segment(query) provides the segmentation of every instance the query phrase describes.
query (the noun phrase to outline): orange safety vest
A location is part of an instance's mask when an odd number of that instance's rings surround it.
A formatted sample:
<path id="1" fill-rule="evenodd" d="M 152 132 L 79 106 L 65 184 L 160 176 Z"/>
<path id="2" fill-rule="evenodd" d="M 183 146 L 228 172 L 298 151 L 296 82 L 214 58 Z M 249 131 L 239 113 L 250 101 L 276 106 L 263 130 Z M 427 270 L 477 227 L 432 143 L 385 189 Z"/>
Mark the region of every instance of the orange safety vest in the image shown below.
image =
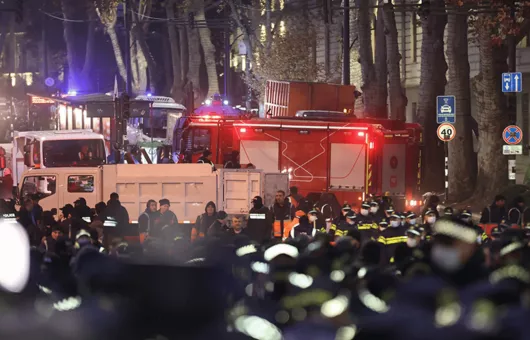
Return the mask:
<path id="1" fill-rule="evenodd" d="M 296 217 L 291 221 L 288 223 L 284 225 L 284 231 L 283 238 L 285 239 L 289 237 L 291 231 L 295 226 L 299 224 L 299 218 L 298 216 L 294 216 Z"/>
<path id="2" fill-rule="evenodd" d="M 191 231 L 191 241 L 193 242 L 198 238 L 204 238 L 205 236 L 206 235 L 202 232 L 199 233 L 197 229 L 194 226 Z"/>

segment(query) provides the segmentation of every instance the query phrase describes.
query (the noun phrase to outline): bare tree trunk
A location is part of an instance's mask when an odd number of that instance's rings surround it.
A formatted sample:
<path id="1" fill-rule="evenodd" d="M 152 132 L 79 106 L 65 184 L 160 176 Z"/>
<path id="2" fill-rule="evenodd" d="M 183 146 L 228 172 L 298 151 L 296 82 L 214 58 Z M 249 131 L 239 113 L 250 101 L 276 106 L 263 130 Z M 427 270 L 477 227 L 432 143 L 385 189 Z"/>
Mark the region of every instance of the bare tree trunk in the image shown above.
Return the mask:
<path id="1" fill-rule="evenodd" d="M 173 80 L 172 73 L 172 67 L 170 43 L 169 40 L 168 35 L 165 35 L 162 39 L 163 57 L 164 83 L 164 88 L 162 89 L 162 93 L 170 94 Z"/>
<path id="2" fill-rule="evenodd" d="M 383 9 L 380 6 L 377 11 L 377 15 L 375 33 L 376 34 L 375 41 L 375 62 L 376 84 L 376 92 L 374 117 L 388 118 L 388 79 L 387 56 L 385 25 Z M 384 0 L 379 0 L 378 5 L 383 6 L 384 4 Z"/>
<path id="3" fill-rule="evenodd" d="M 114 26 L 110 27 L 105 27 L 106 31 L 109 36 L 113 50 L 117 65 L 119 73 L 124 82 L 125 81 L 126 81 L 127 74 L 119 42 Z"/>
<path id="4" fill-rule="evenodd" d="M 91 75 L 94 66 L 96 53 L 96 21 L 97 15 L 95 11 L 95 7 L 93 2 L 89 2 L 87 10 L 88 14 L 88 18 L 90 22 L 88 26 L 86 46 L 85 54 L 84 63 L 81 73 L 82 78 L 87 80 L 85 85 L 89 87 L 87 89 L 85 86 L 85 90 L 92 90 L 92 85 L 88 79 L 92 79 Z"/>
<path id="5" fill-rule="evenodd" d="M 445 169 L 444 162 L 444 151 L 443 144 L 435 137 L 437 128 L 436 115 L 436 96 L 444 94 L 446 82 L 446 76 L 447 66 L 444 55 L 444 32 L 447 21 L 447 16 L 440 13 L 445 10 L 445 0 L 432 0 L 431 5 L 437 9 L 435 14 L 426 13 L 422 13 L 421 22 L 422 27 L 421 70 L 419 93 L 419 99 L 417 115 L 417 121 L 421 123 L 424 129 L 423 136 L 424 145 L 423 158 L 423 191 L 439 191 L 444 189 L 444 173 Z"/>
<path id="6" fill-rule="evenodd" d="M 478 110 L 479 147 L 477 157 L 478 165 L 477 182 L 474 196 L 481 199 L 490 198 L 501 191 L 509 183 L 506 174 L 507 164 L 506 160 L 502 155 L 502 147 L 503 143 L 501 137 L 503 131 L 509 120 L 504 112 L 505 106 L 505 100 L 500 86 L 501 82 L 501 74 L 507 70 L 507 50 L 505 46 L 493 46 L 489 26 L 483 25 L 477 25 L 477 33 L 480 57 L 480 72 L 478 77 L 476 94 Z M 478 17 L 485 22 L 491 20 L 488 14 L 482 14 Z"/>
<path id="7" fill-rule="evenodd" d="M 182 71 L 180 62 L 179 58 L 180 54 L 179 45 L 179 37 L 175 25 L 169 24 L 168 27 L 168 33 L 170 46 L 171 50 L 173 77 L 171 92 L 172 97 L 177 101 L 181 100 L 183 96 L 182 85 Z M 167 18 L 171 20 L 175 18 L 175 13 L 174 8 L 175 2 L 176 1 L 169 1 L 166 5 L 166 10 Z"/>
<path id="8" fill-rule="evenodd" d="M 468 16 L 463 12 L 448 15 L 447 33 L 447 57 L 449 76 L 447 94 L 455 96 L 455 104 L 458 116 L 454 125 L 457 132 L 456 136 L 449 144 L 448 178 L 449 184 L 449 197 L 451 201 L 461 201 L 470 197 L 474 189 L 476 178 L 476 156 L 473 149 L 473 142 L 471 124 L 470 66 L 468 59 Z"/>
<path id="9" fill-rule="evenodd" d="M 199 29 L 200 42 L 203 49 L 204 59 L 205 64 L 208 77 L 208 86 L 207 97 L 209 97 L 216 93 L 219 93 L 219 81 L 216 67 L 215 54 L 215 47 L 211 40 L 211 33 L 209 28 Z M 202 5 L 197 11 L 196 16 L 197 21 L 206 21 L 204 10 L 204 1 Z"/>
<path id="10" fill-rule="evenodd" d="M 154 57 L 151 53 L 145 37 L 145 35 L 142 23 L 137 12 L 133 11 L 132 12 L 133 29 L 132 27 L 133 36 L 138 45 L 138 47 L 141 51 L 141 56 L 145 62 L 149 69 L 150 74 L 152 79 L 157 81 L 161 79 L 162 75 L 156 61 Z M 159 84 L 151 84 L 152 87 L 157 88 Z"/>
<path id="11" fill-rule="evenodd" d="M 398 37 L 393 3 L 388 3 L 384 5 L 385 22 L 385 26 L 387 34 L 386 44 L 387 50 L 387 63 L 389 78 L 390 119 L 393 119 L 405 121 L 406 117 L 405 112 L 406 112 L 407 98 L 401 82 L 401 77 L 400 64 L 402 57 L 399 52 Z"/>
<path id="12" fill-rule="evenodd" d="M 194 107 L 200 106 L 206 95 L 201 91 L 200 84 L 200 71 L 201 61 L 200 44 L 200 40 L 197 28 L 191 28 L 187 30 L 188 37 L 189 59 L 189 66 L 188 79 L 192 83 L 194 95 Z"/>
<path id="13" fill-rule="evenodd" d="M 372 39 L 371 35 L 372 19 L 373 16 L 370 9 L 370 0 L 356 0 L 356 6 L 359 8 L 357 18 L 358 39 L 359 47 L 359 61 L 361 65 L 362 79 L 363 83 L 361 89 L 363 93 L 362 97 L 364 105 L 365 116 L 370 117 L 379 117 L 386 116 L 386 53 L 380 51 L 385 51 L 384 28 L 384 22 L 382 16 L 378 17 L 379 25 L 383 25 L 376 43 L 376 53 L 380 53 L 376 57 L 376 65 L 374 65 L 374 59 L 372 47 Z M 382 89 L 381 81 L 377 78 L 384 74 L 384 89 Z"/>
<path id="14" fill-rule="evenodd" d="M 180 27 L 179 30 L 180 53 L 180 60 L 181 72 L 183 83 L 185 83 L 187 78 L 189 67 L 189 57 L 188 44 L 187 27 Z"/>

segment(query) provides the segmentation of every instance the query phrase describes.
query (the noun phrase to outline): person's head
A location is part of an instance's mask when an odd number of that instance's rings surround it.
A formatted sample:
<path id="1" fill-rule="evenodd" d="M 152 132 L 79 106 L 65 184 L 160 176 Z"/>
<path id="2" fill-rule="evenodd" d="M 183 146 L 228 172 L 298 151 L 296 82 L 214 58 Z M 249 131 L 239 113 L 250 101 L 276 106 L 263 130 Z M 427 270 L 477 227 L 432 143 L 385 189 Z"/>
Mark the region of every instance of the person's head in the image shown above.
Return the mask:
<path id="1" fill-rule="evenodd" d="M 203 157 L 209 160 L 213 159 L 212 158 L 212 152 L 208 150 L 205 150 L 203 153 Z"/>
<path id="2" fill-rule="evenodd" d="M 309 222 L 313 223 L 313 222 L 317 221 L 318 217 L 317 211 L 313 209 L 314 210 L 312 210 L 308 212 L 308 216 Z"/>
<path id="3" fill-rule="evenodd" d="M 298 193 L 298 188 L 295 186 L 293 186 L 289 188 L 290 195 L 297 195 Z"/>
<path id="4" fill-rule="evenodd" d="M 351 211 L 351 206 L 348 204 L 344 204 L 341 211 L 342 211 L 342 215 L 345 216 Z"/>
<path id="5" fill-rule="evenodd" d="M 62 208 L 60 209 L 62 212 L 64 218 L 71 218 L 73 214 L 74 210 L 74 208 L 71 204 L 67 204 Z"/>
<path id="6" fill-rule="evenodd" d="M 401 223 L 399 215 L 395 214 L 393 214 L 389 216 L 390 226 L 394 228 L 398 227 L 402 224 Z"/>
<path id="7" fill-rule="evenodd" d="M 408 212 L 405 217 L 406 217 L 406 222 L 410 225 L 415 226 L 417 223 L 417 218 L 416 214 L 412 212 Z"/>
<path id="8" fill-rule="evenodd" d="M 436 212 L 430 209 L 425 213 L 425 223 L 431 224 L 431 225 L 435 223 L 436 221 Z"/>
<path id="9" fill-rule="evenodd" d="M 283 204 L 285 201 L 285 192 L 283 190 L 279 190 L 276 192 L 275 199 L 276 203 Z"/>
<path id="10" fill-rule="evenodd" d="M 26 198 L 24 201 L 24 208 L 28 211 L 32 211 L 34 207 L 34 201 L 30 198 Z"/>
<path id="11" fill-rule="evenodd" d="M 385 210 L 385 214 L 387 218 L 391 218 L 389 217 L 395 213 L 395 211 L 393 207 L 389 207 Z"/>
<path id="12" fill-rule="evenodd" d="M 208 216 L 213 216 L 213 215 L 216 211 L 216 207 L 214 202 L 211 201 L 206 205 L 205 210 L 205 211 Z"/>
<path id="13" fill-rule="evenodd" d="M 119 201 L 119 195 L 115 192 L 114 192 L 110 194 L 110 200 L 113 201 Z"/>
<path id="14" fill-rule="evenodd" d="M 168 211 L 170 207 L 170 203 L 168 199 L 163 199 L 159 200 L 160 209 L 160 213 L 164 214 L 164 213 Z"/>
<path id="15" fill-rule="evenodd" d="M 334 221 L 330 218 L 326 218 L 325 222 L 326 224 L 326 228 L 330 228 L 332 226 L 333 222 Z"/>
<path id="16" fill-rule="evenodd" d="M 451 207 L 446 207 L 444 210 L 444 214 L 446 217 L 450 217 L 453 216 L 454 212 L 454 209 Z"/>
<path id="17" fill-rule="evenodd" d="M 79 198 L 74 202 L 74 206 L 77 207 L 82 206 L 86 206 L 87 204 L 86 200 L 84 200 L 86 199 L 81 197 Z"/>
<path id="18" fill-rule="evenodd" d="M 505 205 L 506 198 L 502 195 L 496 195 L 495 198 L 495 205 L 500 208 L 504 207 Z"/>
<path id="19" fill-rule="evenodd" d="M 223 224 L 226 224 L 228 221 L 228 214 L 224 211 L 219 211 L 217 214 L 217 221 Z"/>
<path id="20" fill-rule="evenodd" d="M 346 219 L 346 222 L 350 225 L 354 225 L 355 223 L 356 215 L 354 211 L 352 210 L 351 210 L 345 215 Z"/>
<path id="21" fill-rule="evenodd" d="M 32 199 L 35 205 L 38 204 L 39 200 L 40 202 L 40 196 L 37 194 L 33 194 L 32 196 L 31 194 L 31 199 Z"/>
<path id="22" fill-rule="evenodd" d="M 407 246 L 410 248 L 414 248 L 418 246 L 420 244 L 421 240 L 421 233 L 418 229 L 414 228 L 409 228 L 406 233 L 407 239 Z"/>
<path id="23" fill-rule="evenodd" d="M 459 219 L 452 218 L 450 219 L 442 219 L 436 222 L 433 228 L 435 233 L 431 253 L 431 258 L 435 265 L 446 272 L 453 273 L 462 268 L 471 258 L 475 253 L 478 248 L 477 239 L 478 234 L 473 228 L 461 222 Z"/>
<path id="24" fill-rule="evenodd" d="M 105 210 L 107 206 L 106 206 L 105 202 L 100 202 L 95 205 L 96 214 L 97 213 L 99 215 L 103 213 Z"/>
<path id="25" fill-rule="evenodd" d="M 370 203 L 370 213 L 374 214 L 378 212 L 379 208 L 379 204 L 376 202 L 374 201 Z"/>
<path id="26" fill-rule="evenodd" d="M 151 199 L 147 202 L 146 207 L 149 210 L 147 211 L 153 212 L 157 211 L 157 203 L 156 201 Z"/>
<path id="27" fill-rule="evenodd" d="M 516 206 L 520 208 L 523 208 L 525 206 L 525 202 L 523 198 L 524 197 L 518 196 L 515 200 Z"/>
<path id="28" fill-rule="evenodd" d="M 367 202 L 363 202 L 361 206 L 360 214 L 363 216 L 368 216 L 370 212 L 370 204 Z"/>
<path id="29" fill-rule="evenodd" d="M 52 227 L 51 237 L 55 240 L 57 240 L 59 237 L 61 233 L 61 231 L 59 227 L 60 226 L 56 226 Z"/>
<path id="30" fill-rule="evenodd" d="M 233 216 L 232 218 L 231 225 L 234 230 L 238 231 L 242 229 L 242 218 L 239 216 Z"/>
<path id="31" fill-rule="evenodd" d="M 255 209 L 259 209 L 263 207 L 263 201 L 262 197 L 258 196 L 255 196 L 252 200 L 251 202 L 253 206 Z"/>
<path id="32" fill-rule="evenodd" d="M 388 226 L 388 222 L 386 218 L 382 219 L 381 220 L 379 223 L 379 229 L 380 231 L 385 230 Z"/>
<path id="33" fill-rule="evenodd" d="M 464 209 L 460 214 L 460 220 L 465 223 L 469 223 L 472 222 L 472 215 L 471 210 L 467 209 Z"/>

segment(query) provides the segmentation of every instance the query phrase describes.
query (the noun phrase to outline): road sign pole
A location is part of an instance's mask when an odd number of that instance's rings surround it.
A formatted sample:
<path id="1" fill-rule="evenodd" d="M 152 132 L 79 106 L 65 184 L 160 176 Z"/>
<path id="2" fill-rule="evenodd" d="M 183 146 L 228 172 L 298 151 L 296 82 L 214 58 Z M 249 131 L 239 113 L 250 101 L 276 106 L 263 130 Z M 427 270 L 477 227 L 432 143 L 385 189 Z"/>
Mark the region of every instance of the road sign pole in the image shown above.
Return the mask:
<path id="1" fill-rule="evenodd" d="M 448 172 L 448 142 L 444 142 L 444 146 L 445 166 L 445 202 L 448 202 L 449 196 L 449 191 Z"/>

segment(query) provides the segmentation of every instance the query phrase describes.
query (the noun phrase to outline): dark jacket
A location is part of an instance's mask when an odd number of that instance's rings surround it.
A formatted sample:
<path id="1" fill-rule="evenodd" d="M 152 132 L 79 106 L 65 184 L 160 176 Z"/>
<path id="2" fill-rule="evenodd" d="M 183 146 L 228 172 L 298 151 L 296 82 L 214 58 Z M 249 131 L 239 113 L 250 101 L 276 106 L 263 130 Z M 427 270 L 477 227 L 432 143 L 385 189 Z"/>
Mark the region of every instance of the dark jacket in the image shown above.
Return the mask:
<path id="1" fill-rule="evenodd" d="M 92 217 L 92 213 L 90 208 L 88 206 L 84 205 L 78 205 L 74 207 L 74 216 L 78 217 L 79 218 L 88 217 Z"/>
<path id="2" fill-rule="evenodd" d="M 491 223 L 495 223 L 497 224 L 501 222 L 503 220 L 507 218 L 507 213 L 505 207 L 497 207 L 494 202 L 493 204 L 488 207 L 484 208 L 484 209 L 481 216 L 480 223 L 487 224 Z"/>
<path id="3" fill-rule="evenodd" d="M 126 209 L 126 208 L 121 205 L 120 201 L 116 200 L 109 200 L 107 204 L 107 207 L 105 211 L 105 215 L 108 216 L 113 217 L 118 223 L 118 228 L 123 228 L 125 225 L 125 227 L 129 224 L 130 218 L 129 220 L 129 215 Z"/>
<path id="4" fill-rule="evenodd" d="M 155 221 L 159 218 L 160 218 L 160 213 L 157 211 L 152 212 L 149 208 L 146 208 L 144 212 L 139 216 L 138 221 L 139 231 L 141 232 L 145 232 L 149 233 L 149 232 L 154 225 Z"/>
<path id="5" fill-rule="evenodd" d="M 178 224 L 178 220 L 176 215 L 170 210 L 169 210 L 164 213 L 160 213 L 155 220 L 155 222 L 151 232 L 150 233 L 151 236 L 160 237 L 164 237 L 164 235 L 172 234 L 168 236 L 172 236 L 176 233 L 172 232 Z"/>
<path id="6" fill-rule="evenodd" d="M 521 207 L 515 206 L 508 211 L 508 219 L 511 224 L 516 224 L 522 226 L 526 225 L 526 223 L 530 222 L 530 210 L 527 206 Z"/>
<path id="7" fill-rule="evenodd" d="M 270 240 L 272 235 L 272 224 L 273 222 L 271 213 L 267 207 L 263 206 L 259 208 L 254 207 L 250 209 L 249 214 L 249 218 L 247 223 L 247 227 L 244 229 L 249 238 L 254 241 L 260 243 L 267 240 Z"/>
<path id="8" fill-rule="evenodd" d="M 230 230 L 229 226 L 223 224 L 217 220 L 208 228 L 207 235 L 209 237 L 221 237 L 226 236 L 228 231 Z"/>
<path id="9" fill-rule="evenodd" d="M 192 229 L 191 237 L 192 241 L 198 238 L 204 237 L 207 233 L 210 226 L 216 221 L 217 215 L 216 205 L 212 200 L 206 204 L 205 209 L 205 213 L 198 216 L 194 226 Z M 215 209 L 212 215 L 208 215 L 206 211 L 209 206 L 211 206 Z"/>
<path id="10" fill-rule="evenodd" d="M 33 226 L 37 226 L 38 222 L 38 217 L 35 213 L 33 209 L 33 211 L 29 211 L 27 210 L 23 207 L 21 207 L 18 214 L 18 219 L 20 224 L 27 229 L 29 227 L 33 225 Z"/>
<path id="11" fill-rule="evenodd" d="M 211 165 L 212 169 L 212 171 L 216 171 L 217 170 L 214 163 L 210 160 L 209 161 L 206 157 L 203 157 L 199 158 L 199 159 L 197 163 L 202 163 Z"/>

